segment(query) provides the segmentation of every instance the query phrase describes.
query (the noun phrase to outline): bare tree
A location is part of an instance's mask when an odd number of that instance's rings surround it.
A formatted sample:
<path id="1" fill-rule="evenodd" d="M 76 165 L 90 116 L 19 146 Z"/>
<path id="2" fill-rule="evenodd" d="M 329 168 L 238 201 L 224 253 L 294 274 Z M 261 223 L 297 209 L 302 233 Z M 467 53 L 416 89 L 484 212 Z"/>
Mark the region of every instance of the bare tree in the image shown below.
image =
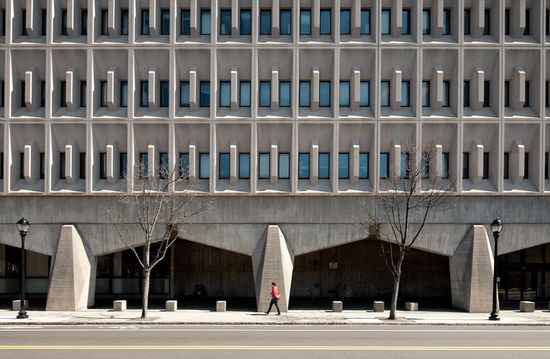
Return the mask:
<path id="1" fill-rule="evenodd" d="M 127 248 L 133 252 L 143 272 L 142 289 L 142 311 L 141 318 L 147 318 L 150 281 L 151 272 L 165 257 L 168 252 L 192 217 L 203 213 L 210 209 L 213 201 L 212 196 L 192 190 L 193 186 L 186 186 L 187 190 L 175 191 L 189 182 L 186 170 L 179 164 L 173 167 L 161 164 L 158 172 L 152 171 L 147 167 L 156 165 L 142 162 L 136 165 L 132 175 L 126 175 L 125 179 L 129 189 L 118 196 L 118 201 L 129 208 L 135 217 L 133 224 L 133 219 L 123 218 L 120 213 L 107 212 L 107 217 L 114 226 L 119 238 Z M 143 247 L 143 254 L 138 251 L 138 247 Z"/>
<path id="2" fill-rule="evenodd" d="M 364 200 L 361 205 L 361 214 L 360 223 L 368 227 L 370 236 L 379 238 L 384 259 L 393 279 L 393 288 L 391 300 L 389 319 L 396 319 L 396 314 L 403 263 L 411 248 L 420 237 L 430 213 L 436 210 L 445 210 L 450 206 L 454 198 L 455 186 L 453 182 L 445 178 L 447 173 L 442 173 L 441 159 L 442 155 L 441 149 L 433 142 L 424 148 L 412 144 L 402 147 L 399 160 L 400 166 L 400 172 L 390 171 L 389 178 L 381 181 L 379 194 L 374 198 L 374 207 L 372 201 Z"/>

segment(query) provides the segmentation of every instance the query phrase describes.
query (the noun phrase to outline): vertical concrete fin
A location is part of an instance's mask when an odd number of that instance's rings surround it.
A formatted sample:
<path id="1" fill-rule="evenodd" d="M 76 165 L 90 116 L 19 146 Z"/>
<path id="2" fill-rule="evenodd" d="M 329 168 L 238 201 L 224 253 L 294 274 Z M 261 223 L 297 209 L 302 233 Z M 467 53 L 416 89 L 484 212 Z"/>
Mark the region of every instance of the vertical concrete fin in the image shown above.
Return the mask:
<path id="1" fill-rule="evenodd" d="M 47 311 L 75 311 L 87 309 L 89 294 L 93 295 L 90 285 L 93 259 L 88 255 L 82 239 L 76 229 L 73 225 L 64 225 L 62 228 L 52 269 L 49 286 L 46 308 Z"/>
<path id="2" fill-rule="evenodd" d="M 270 301 L 271 283 L 276 281 L 282 300 L 278 303 L 281 311 L 286 312 L 288 308 L 291 286 L 294 257 L 279 226 L 275 225 L 269 225 L 264 235 L 260 240 L 252 257 L 256 296 L 258 311 L 266 311 Z"/>
<path id="3" fill-rule="evenodd" d="M 467 234 L 455 251 L 449 262 L 450 266 L 452 301 L 453 307 L 465 310 L 469 312 L 490 312 L 492 307 L 492 284 L 494 263 L 493 254 L 487 233 L 484 226 L 480 225 L 474 225 Z"/>

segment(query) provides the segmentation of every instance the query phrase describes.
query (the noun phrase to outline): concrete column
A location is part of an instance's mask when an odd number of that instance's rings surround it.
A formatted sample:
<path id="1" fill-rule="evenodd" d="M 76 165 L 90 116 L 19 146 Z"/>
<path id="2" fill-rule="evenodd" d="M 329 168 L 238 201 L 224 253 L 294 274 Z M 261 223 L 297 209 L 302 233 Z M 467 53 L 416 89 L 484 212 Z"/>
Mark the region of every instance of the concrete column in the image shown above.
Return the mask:
<path id="1" fill-rule="evenodd" d="M 443 29 L 443 20 L 444 0 L 433 0 L 432 4 L 431 13 L 431 35 L 434 37 L 441 37 Z"/>
<path id="2" fill-rule="evenodd" d="M 310 152 L 310 183 L 313 184 L 317 184 L 318 182 L 318 176 L 319 148 L 319 141 L 317 140 L 313 140 L 311 145 Z"/>
<path id="3" fill-rule="evenodd" d="M 462 309 L 468 312 L 484 312 L 489 313 L 492 308 L 492 287 L 494 264 L 493 253 L 485 227 L 481 225 L 474 225 L 467 234 L 455 251 L 449 262 L 450 268 L 452 305 L 456 308 Z"/>
<path id="4" fill-rule="evenodd" d="M 402 148 L 399 140 L 395 139 L 392 143 L 389 155 L 389 178 L 391 182 L 395 184 L 399 181 L 400 177 L 401 167 L 401 158 Z"/>
<path id="5" fill-rule="evenodd" d="M 197 182 L 198 177 L 197 168 L 198 168 L 197 163 L 197 145 L 195 141 L 191 141 L 189 145 L 189 159 L 188 176 L 190 184 L 196 184 Z"/>
<path id="6" fill-rule="evenodd" d="M 477 139 L 473 142 L 469 157 L 469 169 L 470 179 L 473 184 L 480 184 L 483 177 L 483 166 L 484 146 L 481 141 L 482 140 Z"/>
<path id="7" fill-rule="evenodd" d="M 271 298 L 270 294 L 271 290 L 271 282 L 277 282 L 279 293 L 282 298 L 279 302 L 279 307 L 282 312 L 287 312 L 288 308 L 292 277 L 294 256 L 285 239 L 284 235 L 278 225 L 269 225 L 267 229 L 255 248 L 252 258 L 255 286 L 257 306 L 257 310 L 262 312 L 267 311 Z"/>
<path id="8" fill-rule="evenodd" d="M 485 0 L 478 0 L 472 2 L 472 6 L 470 12 L 470 33 L 473 38 L 478 38 L 482 37 L 485 24 Z"/>
<path id="9" fill-rule="evenodd" d="M 359 110 L 360 106 L 360 92 L 361 74 L 359 66 L 354 66 L 352 72 L 350 84 L 351 90 L 351 99 L 350 104 L 351 110 L 355 111 Z"/>
<path id="10" fill-rule="evenodd" d="M 158 66 L 151 66 L 148 71 L 148 102 L 149 110 L 153 111 L 158 109 L 160 101 L 160 81 L 158 71 Z"/>
<path id="11" fill-rule="evenodd" d="M 276 38 L 280 37 L 280 5 L 279 0 L 273 0 L 272 2 L 271 15 L 272 22 L 271 37 Z M 273 95 L 273 90 L 272 93 Z"/>
<path id="12" fill-rule="evenodd" d="M 522 67 L 516 66 L 512 71 L 512 78 L 509 84 L 509 99 L 510 107 L 515 111 L 521 111 L 524 106 L 526 97 L 525 88 L 525 81 L 526 74 Z"/>
<path id="13" fill-rule="evenodd" d="M 526 26 L 526 0 L 515 0 L 512 2 L 512 6 L 510 10 L 510 33 L 512 37 L 518 38 L 522 37 Z"/>
<path id="14" fill-rule="evenodd" d="M 190 0 L 189 4 L 190 8 L 190 35 L 193 37 L 197 37 L 200 33 L 198 28 L 199 24 L 198 17 L 200 16 L 199 11 L 198 4 L 198 0 Z"/>
<path id="15" fill-rule="evenodd" d="M 118 180 L 120 171 L 119 155 L 118 146 L 116 140 L 112 140 L 108 142 L 106 148 L 107 170 L 106 172 L 107 178 L 107 183 L 111 185 L 115 184 Z"/>
<path id="16" fill-rule="evenodd" d="M 443 98 L 443 87 L 444 73 L 442 67 L 436 66 L 433 71 L 430 86 L 430 105 L 434 111 L 440 111 L 442 106 Z"/>
<path id="17" fill-rule="evenodd" d="M 153 37 L 158 37 L 160 34 L 160 1 L 154 0 L 149 0 L 149 26 L 150 36 Z"/>
<path id="18" fill-rule="evenodd" d="M 279 108 L 279 68 L 276 66 L 272 66 L 270 90 L 271 94 L 271 110 L 276 112 Z"/>
<path id="19" fill-rule="evenodd" d="M 359 169 L 360 147 L 360 143 L 358 139 L 353 139 L 350 151 L 350 166 L 349 164 L 350 170 L 349 176 L 351 184 L 355 184 L 359 183 Z"/>
<path id="20" fill-rule="evenodd" d="M 401 109 L 402 93 L 402 69 L 398 66 L 393 66 L 391 75 L 390 90 L 390 103 L 392 111 L 398 111 Z"/>
<path id="21" fill-rule="evenodd" d="M 238 110 L 239 106 L 238 97 L 239 92 L 238 85 L 239 87 L 238 78 L 238 69 L 235 65 L 231 67 L 230 78 L 230 102 L 231 110 L 234 111 Z"/>
<path id="22" fill-rule="evenodd" d="M 351 36 L 354 37 L 358 37 L 360 36 L 361 26 L 361 0 L 353 0 L 352 4 L 351 13 Z"/>
<path id="23" fill-rule="evenodd" d="M 320 71 L 318 66 L 313 66 L 312 68 L 311 87 L 311 107 L 313 111 L 315 111 L 319 110 L 320 88 Z"/>
<path id="24" fill-rule="evenodd" d="M 67 32 L 69 37 L 74 37 L 78 36 L 76 30 L 77 24 L 80 20 L 80 16 L 77 16 L 77 12 L 78 6 L 75 6 L 75 4 L 76 0 L 67 0 Z"/>
<path id="25" fill-rule="evenodd" d="M 430 180 L 434 183 L 438 183 L 441 181 L 442 173 L 442 146 L 440 143 L 436 142 L 429 156 L 429 176 Z"/>
<path id="26" fill-rule="evenodd" d="M 108 21 L 107 23 L 108 27 L 108 31 L 109 37 L 114 37 L 118 36 L 116 26 L 117 21 L 120 17 L 120 6 L 117 4 L 119 0 L 112 0 L 107 3 Z M 118 11 L 119 16 L 117 18 L 117 9 Z"/>
<path id="27" fill-rule="evenodd" d="M 26 0 L 26 27 L 27 33 L 29 38 L 35 38 L 41 35 L 41 9 L 39 0 Z"/>
<path id="28" fill-rule="evenodd" d="M 239 26 L 240 24 L 239 3 L 239 0 L 232 0 L 231 3 L 231 36 L 234 37 L 238 37 L 240 34 Z"/>
<path id="29" fill-rule="evenodd" d="M 31 139 L 27 141 L 26 145 L 24 147 L 24 161 L 23 165 L 24 167 L 23 172 L 26 184 L 32 184 L 39 180 L 40 174 L 40 163 L 39 156 L 38 147 L 35 141 Z"/>
<path id="30" fill-rule="evenodd" d="M 94 258 L 88 251 L 76 228 L 72 225 L 64 225 L 62 228 L 55 256 L 53 262 L 47 299 L 46 311 L 75 311 L 87 309 L 89 303 L 93 301 L 94 289 L 90 284 L 96 282 L 91 280 L 92 275 L 95 279 L 95 271 L 92 272 Z"/>
<path id="31" fill-rule="evenodd" d="M 80 165 L 79 157 L 79 153 L 75 141 L 69 140 L 65 147 L 65 178 L 68 184 L 73 184 L 77 182 L 79 178 L 79 163 Z"/>
<path id="32" fill-rule="evenodd" d="M 189 106 L 191 111 L 197 111 L 199 107 L 198 94 L 198 90 L 199 82 L 197 78 L 198 77 L 197 72 L 198 71 L 197 67 L 193 66 L 191 66 L 189 72 Z"/>
<path id="33" fill-rule="evenodd" d="M 272 140 L 270 151 L 270 184 L 277 184 L 278 182 L 278 144 L 277 140 Z"/>
<path id="34" fill-rule="evenodd" d="M 80 105 L 80 82 L 77 68 L 71 65 L 66 72 L 65 76 L 66 90 L 65 99 L 68 111 L 73 112 L 77 110 Z"/>
<path id="35" fill-rule="evenodd" d="M 312 0 L 311 17 L 311 34 L 313 38 L 318 38 L 320 35 L 320 0 Z"/>
<path id="36" fill-rule="evenodd" d="M 402 19 L 402 0 L 393 0 L 392 2 L 391 13 L 391 32 L 392 36 L 397 37 L 401 37 L 402 27 L 403 26 Z"/>
<path id="37" fill-rule="evenodd" d="M 31 66 L 25 73 L 25 104 L 26 108 L 30 111 L 35 111 L 40 107 L 41 89 L 41 85 L 39 76 L 38 71 L 35 66 Z"/>
<path id="38" fill-rule="evenodd" d="M 159 162 L 160 164 L 159 157 L 159 152 L 156 145 L 155 141 L 150 141 L 147 147 L 148 158 L 147 169 L 147 175 L 149 179 L 149 180 L 153 180 L 155 177 L 156 173 L 158 173 L 158 169 L 156 167 Z"/>
<path id="39" fill-rule="evenodd" d="M 521 139 L 515 139 L 512 145 L 509 155 L 509 175 L 510 179 L 513 184 L 519 184 L 523 181 L 525 170 L 525 147 Z"/>
<path id="40" fill-rule="evenodd" d="M 477 66 L 474 67 L 470 83 L 470 107 L 475 111 L 480 111 L 483 105 L 484 99 L 484 70 Z"/>
<path id="41" fill-rule="evenodd" d="M 230 152 L 230 176 L 229 183 L 233 185 L 237 183 L 238 177 L 238 156 L 239 154 L 237 141 L 233 140 L 230 143 L 229 154 Z"/>
<path id="42" fill-rule="evenodd" d="M 107 106 L 110 112 L 116 110 L 119 106 L 120 82 L 118 76 L 118 71 L 116 67 L 110 67 L 107 73 Z M 149 92 L 150 90 L 150 85 L 149 86 Z"/>

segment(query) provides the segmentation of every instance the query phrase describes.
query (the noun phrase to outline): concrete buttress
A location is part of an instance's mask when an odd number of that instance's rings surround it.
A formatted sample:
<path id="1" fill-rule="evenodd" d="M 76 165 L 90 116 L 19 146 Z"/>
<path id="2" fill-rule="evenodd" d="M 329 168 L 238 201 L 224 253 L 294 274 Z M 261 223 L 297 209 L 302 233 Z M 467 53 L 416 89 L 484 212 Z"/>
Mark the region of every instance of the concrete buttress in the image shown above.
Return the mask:
<path id="1" fill-rule="evenodd" d="M 271 290 L 271 283 L 276 281 L 279 292 L 282 298 L 279 302 L 280 311 L 287 312 L 288 308 L 293 268 L 294 256 L 291 251 L 279 226 L 270 224 L 259 242 L 253 254 L 252 258 L 255 286 L 257 305 L 258 311 L 267 311 L 271 298 L 270 294 Z"/>

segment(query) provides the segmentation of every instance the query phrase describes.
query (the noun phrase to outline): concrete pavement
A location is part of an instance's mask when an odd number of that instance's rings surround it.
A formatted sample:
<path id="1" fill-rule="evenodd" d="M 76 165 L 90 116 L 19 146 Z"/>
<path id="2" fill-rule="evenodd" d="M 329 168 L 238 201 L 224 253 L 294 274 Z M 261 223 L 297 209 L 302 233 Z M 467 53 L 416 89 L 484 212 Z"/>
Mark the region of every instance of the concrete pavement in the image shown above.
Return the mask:
<path id="1" fill-rule="evenodd" d="M 523 312 L 512 310 L 501 310 L 500 315 L 501 321 L 488 321 L 489 313 L 469 313 L 461 311 L 439 310 L 398 311 L 399 320 L 387 320 L 389 311 L 375 312 L 367 310 L 345 310 L 341 312 L 334 312 L 330 309 L 324 310 L 291 310 L 278 316 L 273 312 L 269 315 L 259 312 L 229 309 L 225 312 L 219 312 L 201 309 L 184 309 L 173 312 L 156 309 L 149 309 L 149 318 L 144 320 L 140 319 L 141 309 L 129 309 L 125 311 L 115 311 L 107 309 L 90 309 L 85 311 L 71 312 L 58 312 L 34 310 L 27 311 L 29 319 L 16 319 L 17 311 L 0 310 L 0 326 L 25 325 L 153 325 L 206 324 L 253 325 L 325 325 L 398 324 L 481 325 L 519 325 L 530 326 L 537 325 L 550 326 L 550 310 L 537 310 L 533 312 Z"/>

